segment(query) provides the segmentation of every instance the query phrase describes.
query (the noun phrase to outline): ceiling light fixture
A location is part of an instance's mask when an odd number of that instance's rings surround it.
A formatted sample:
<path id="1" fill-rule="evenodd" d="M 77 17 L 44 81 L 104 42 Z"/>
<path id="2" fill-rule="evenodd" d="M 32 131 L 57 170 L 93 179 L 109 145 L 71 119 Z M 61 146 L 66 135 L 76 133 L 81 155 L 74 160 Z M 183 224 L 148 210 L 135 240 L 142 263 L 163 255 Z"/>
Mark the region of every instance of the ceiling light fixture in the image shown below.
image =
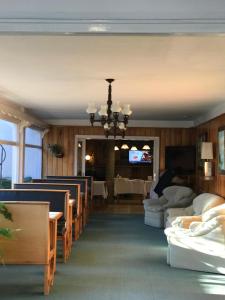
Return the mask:
<path id="1" fill-rule="evenodd" d="M 136 146 L 132 146 L 130 150 L 136 151 L 137 149 L 137 147 Z"/>
<path id="2" fill-rule="evenodd" d="M 146 144 L 147 145 L 145 145 L 141 148 L 144 150 L 150 150 L 150 146 Z"/>
<path id="3" fill-rule="evenodd" d="M 113 135 L 115 139 L 117 135 L 121 135 L 123 139 L 125 136 L 125 130 L 126 132 L 129 117 L 132 113 L 131 109 L 130 108 L 130 104 L 124 104 L 122 108 L 117 100 L 114 104 L 112 101 L 112 88 L 111 83 L 115 80 L 113 79 L 107 79 L 105 80 L 109 83 L 108 92 L 108 96 L 107 105 L 101 105 L 100 109 L 98 113 L 100 117 L 100 119 L 95 119 L 95 114 L 97 111 L 97 109 L 94 103 L 89 103 L 88 107 L 86 111 L 89 114 L 90 118 L 90 122 L 92 126 L 93 126 L 95 122 L 99 122 L 103 126 L 105 133 L 105 135 L 108 139 L 109 135 Z M 121 120 L 121 116 L 122 114 L 122 118 Z"/>
<path id="4" fill-rule="evenodd" d="M 127 144 L 123 144 L 121 147 L 121 149 L 125 150 L 129 149 L 129 146 Z"/>
<path id="5" fill-rule="evenodd" d="M 118 145 L 117 147 L 116 145 L 114 148 L 115 151 L 118 151 L 119 149 Z"/>

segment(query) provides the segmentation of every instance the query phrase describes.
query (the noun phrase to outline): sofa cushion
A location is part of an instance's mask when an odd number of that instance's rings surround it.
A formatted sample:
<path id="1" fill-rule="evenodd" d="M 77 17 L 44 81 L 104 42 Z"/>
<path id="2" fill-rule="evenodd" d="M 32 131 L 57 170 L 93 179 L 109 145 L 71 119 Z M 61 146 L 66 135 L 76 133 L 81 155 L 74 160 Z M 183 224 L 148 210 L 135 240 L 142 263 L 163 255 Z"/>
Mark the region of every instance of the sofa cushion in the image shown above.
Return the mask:
<path id="1" fill-rule="evenodd" d="M 225 215 L 225 204 L 222 204 L 220 205 L 210 209 L 203 213 L 202 217 L 202 221 L 205 222 L 206 222 L 220 215 Z"/>
<path id="2" fill-rule="evenodd" d="M 179 201 L 175 202 L 176 201 L 172 202 L 169 202 L 163 205 L 164 209 L 175 208 L 180 208 L 189 206 L 192 202 L 192 199 L 194 198 L 190 197 L 183 197 L 185 198 L 181 198 Z"/>

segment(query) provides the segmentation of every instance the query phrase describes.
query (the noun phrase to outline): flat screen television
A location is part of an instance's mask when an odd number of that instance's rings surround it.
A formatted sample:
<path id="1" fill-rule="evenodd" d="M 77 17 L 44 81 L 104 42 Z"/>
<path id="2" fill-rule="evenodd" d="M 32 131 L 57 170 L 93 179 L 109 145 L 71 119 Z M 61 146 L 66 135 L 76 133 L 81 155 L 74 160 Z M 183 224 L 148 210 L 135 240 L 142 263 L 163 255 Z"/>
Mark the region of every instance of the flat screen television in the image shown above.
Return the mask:
<path id="1" fill-rule="evenodd" d="M 190 175 L 194 173 L 195 172 L 196 164 L 196 150 L 195 146 L 167 146 L 165 149 L 165 168 L 167 169 L 171 169 L 175 170 L 177 175 Z"/>
<path id="2" fill-rule="evenodd" d="M 129 153 L 129 163 L 134 164 L 148 164 L 152 163 L 152 157 L 149 151 L 143 150 L 130 150 Z"/>

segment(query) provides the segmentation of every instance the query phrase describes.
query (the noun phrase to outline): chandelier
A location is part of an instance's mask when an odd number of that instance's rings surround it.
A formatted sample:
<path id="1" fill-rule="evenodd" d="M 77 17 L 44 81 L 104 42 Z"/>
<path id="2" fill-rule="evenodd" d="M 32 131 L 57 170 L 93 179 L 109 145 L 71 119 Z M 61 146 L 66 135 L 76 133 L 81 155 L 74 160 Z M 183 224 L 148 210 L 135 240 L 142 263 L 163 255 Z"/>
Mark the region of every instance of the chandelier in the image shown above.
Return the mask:
<path id="1" fill-rule="evenodd" d="M 97 109 L 94 103 L 89 103 L 88 107 L 86 111 L 89 115 L 90 117 L 90 122 L 93 127 L 95 122 L 100 122 L 104 129 L 105 135 L 107 138 L 111 135 L 113 135 L 115 139 L 117 135 L 120 135 L 123 139 L 125 136 L 125 130 L 126 132 L 129 116 L 133 113 L 130 109 L 130 105 L 128 104 L 124 104 L 121 108 L 119 101 L 116 101 L 114 104 L 112 101 L 112 88 L 111 83 L 115 80 L 113 79 L 107 79 L 105 80 L 109 83 L 108 90 L 108 96 L 107 105 L 101 105 L 99 110 L 98 113 L 100 117 L 99 119 L 96 119 L 95 114 L 97 111 Z"/>

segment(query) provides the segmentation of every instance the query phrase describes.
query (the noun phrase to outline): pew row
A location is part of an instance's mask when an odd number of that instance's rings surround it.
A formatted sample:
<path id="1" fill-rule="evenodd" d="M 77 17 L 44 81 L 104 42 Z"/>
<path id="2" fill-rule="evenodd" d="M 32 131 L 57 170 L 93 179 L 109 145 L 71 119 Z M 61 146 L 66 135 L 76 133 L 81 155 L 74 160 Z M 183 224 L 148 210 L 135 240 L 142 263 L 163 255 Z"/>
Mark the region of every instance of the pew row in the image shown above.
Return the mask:
<path id="1" fill-rule="evenodd" d="M 88 181 L 88 201 L 89 209 L 93 210 L 93 201 L 92 203 L 93 195 L 93 177 L 91 176 L 46 176 L 47 179 L 78 179 L 78 180 L 81 179 L 87 179 Z"/>
<path id="2" fill-rule="evenodd" d="M 0 189 L 0 200 L 5 202 L 12 201 L 20 202 L 26 201 L 45 202 L 49 202 L 51 212 L 61 212 L 64 214 L 58 223 L 57 239 L 62 240 L 63 246 L 63 259 L 65 263 L 67 261 L 71 252 L 72 244 L 72 225 L 71 212 L 72 210 L 69 198 L 69 191 L 61 190 L 49 190 L 31 189 L 33 190 L 25 189 L 12 189 L 14 190 L 8 189 Z"/>
<path id="3" fill-rule="evenodd" d="M 51 216 L 49 212 L 49 202 L 27 202 L 23 201 L 19 202 L 4 202 L 8 210 L 12 213 L 13 218 L 13 222 L 10 221 L 0 216 L 0 220 L 1 226 L 14 230 L 12 239 L 7 239 L 1 238 L 0 243 L 1 250 L 3 254 L 3 260 L 4 264 L 29 265 L 44 265 L 44 284 L 43 291 L 45 295 L 48 295 L 53 284 L 54 280 L 56 255 L 56 228 L 57 220 L 62 214 L 57 216 L 57 214 Z M 4 270 L 0 271 L 4 273 Z M 19 231 L 15 230 L 19 229 Z"/>
<path id="4" fill-rule="evenodd" d="M 88 212 L 88 180 L 86 179 L 65 179 L 54 178 L 50 179 L 35 179 L 34 178 L 33 183 L 52 183 L 71 184 L 80 184 L 80 188 L 82 199 L 82 227 L 83 229 L 87 222 Z"/>
<path id="5" fill-rule="evenodd" d="M 72 211 L 72 217 L 71 215 L 72 221 L 73 226 L 74 224 L 74 238 L 76 241 L 79 237 L 80 233 L 82 229 L 82 204 L 80 192 L 80 184 L 74 184 L 54 183 L 47 183 L 43 182 L 45 183 L 30 183 L 14 184 L 14 188 L 17 189 L 34 189 L 61 190 L 68 190 L 70 193 L 70 200 L 75 200 L 75 204 Z"/>

